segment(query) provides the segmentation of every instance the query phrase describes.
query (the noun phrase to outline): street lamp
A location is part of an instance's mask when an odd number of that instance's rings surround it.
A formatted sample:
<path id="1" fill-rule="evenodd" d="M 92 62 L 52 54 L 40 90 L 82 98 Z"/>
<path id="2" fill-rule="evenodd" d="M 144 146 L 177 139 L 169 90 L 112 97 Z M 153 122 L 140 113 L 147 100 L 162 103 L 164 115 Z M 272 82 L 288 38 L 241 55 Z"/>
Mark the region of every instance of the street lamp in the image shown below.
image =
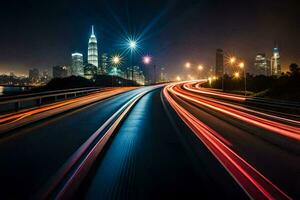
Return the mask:
<path id="1" fill-rule="evenodd" d="M 115 65 L 119 65 L 121 61 L 121 57 L 117 55 L 116 55 L 114 56 L 113 56 L 111 60 L 114 66 Z"/>
<path id="2" fill-rule="evenodd" d="M 235 78 L 239 78 L 240 74 L 239 76 L 239 72 L 235 72 L 234 75 Z"/>
<path id="3" fill-rule="evenodd" d="M 137 41 L 130 39 L 128 41 L 128 46 L 132 54 L 133 51 L 137 49 Z M 133 70 L 134 72 L 133 59 L 133 55 L 131 54 L 131 66 L 132 64 L 131 68 L 132 74 L 131 80 L 133 81 L 134 80 L 133 78 L 134 74 Z"/>
<path id="4" fill-rule="evenodd" d="M 229 64 L 232 66 L 236 61 L 236 57 L 230 57 L 229 60 Z M 224 71 L 225 65 L 223 68 L 222 84 L 222 89 L 224 92 L 224 81 L 225 69 Z"/>
<path id="5" fill-rule="evenodd" d="M 151 61 L 151 57 L 149 56 L 144 56 L 143 59 L 143 63 L 147 65 L 148 63 L 149 65 Z"/>
<path id="6" fill-rule="evenodd" d="M 245 94 L 244 94 L 246 97 L 246 80 L 247 82 L 246 77 L 246 71 L 244 62 L 240 62 L 242 63 L 239 63 L 239 67 L 243 70 L 244 74 L 244 90 Z"/>
<path id="7" fill-rule="evenodd" d="M 137 42 L 134 40 L 129 40 L 129 48 L 132 50 L 136 49 L 137 46 Z"/>
<path id="8" fill-rule="evenodd" d="M 236 59 L 235 57 L 231 57 L 229 61 L 231 65 L 235 63 Z"/>
<path id="9" fill-rule="evenodd" d="M 186 62 L 185 66 L 186 68 L 190 68 L 191 67 L 191 63 L 190 62 Z"/>
<path id="10" fill-rule="evenodd" d="M 144 56 L 142 60 L 145 65 L 149 65 L 151 63 L 152 59 L 149 55 L 145 55 L 147 56 Z M 156 81 L 156 66 L 154 63 L 153 68 L 153 80 L 154 78 L 153 82 L 155 85 Z"/>
<path id="11" fill-rule="evenodd" d="M 198 70 L 199 72 L 198 77 L 200 80 L 201 71 L 203 71 L 203 66 L 202 65 L 198 65 Z"/>

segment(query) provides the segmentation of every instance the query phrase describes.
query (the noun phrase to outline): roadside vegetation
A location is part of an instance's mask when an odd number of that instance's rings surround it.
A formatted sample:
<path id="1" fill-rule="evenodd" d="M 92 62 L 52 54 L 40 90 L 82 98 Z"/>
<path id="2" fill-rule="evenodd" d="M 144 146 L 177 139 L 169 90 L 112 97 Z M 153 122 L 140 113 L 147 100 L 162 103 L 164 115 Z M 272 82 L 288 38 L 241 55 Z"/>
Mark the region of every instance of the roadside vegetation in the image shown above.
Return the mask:
<path id="1" fill-rule="evenodd" d="M 247 85 L 247 90 L 249 95 L 270 98 L 287 100 L 296 101 L 300 101 L 300 67 L 296 63 L 292 63 L 289 68 L 290 71 L 286 73 L 282 73 L 280 77 L 267 76 L 261 75 L 255 76 L 248 74 L 246 75 Z M 236 78 L 226 75 L 224 77 L 224 85 L 225 91 L 237 93 L 244 93 L 244 77 Z M 222 79 L 220 78 L 209 83 L 209 81 L 202 86 L 206 87 L 210 87 L 218 89 L 222 89 Z"/>

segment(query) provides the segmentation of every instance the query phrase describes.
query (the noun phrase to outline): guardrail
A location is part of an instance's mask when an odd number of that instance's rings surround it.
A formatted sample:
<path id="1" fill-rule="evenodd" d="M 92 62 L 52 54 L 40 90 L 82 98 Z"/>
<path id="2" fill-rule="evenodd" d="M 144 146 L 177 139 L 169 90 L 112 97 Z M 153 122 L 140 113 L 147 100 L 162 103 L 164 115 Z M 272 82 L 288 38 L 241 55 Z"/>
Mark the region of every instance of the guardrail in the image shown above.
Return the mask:
<path id="1" fill-rule="evenodd" d="M 75 98 L 79 96 L 86 95 L 90 93 L 102 91 L 109 89 L 107 88 L 74 88 L 76 89 L 60 90 L 50 91 L 31 94 L 27 94 L 0 98 L 0 113 L 4 113 L 21 110 L 20 109 L 33 107 L 43 105 L 43 104 L 55 102 L 59 100 L 64 100 L 70 98 Z"/>

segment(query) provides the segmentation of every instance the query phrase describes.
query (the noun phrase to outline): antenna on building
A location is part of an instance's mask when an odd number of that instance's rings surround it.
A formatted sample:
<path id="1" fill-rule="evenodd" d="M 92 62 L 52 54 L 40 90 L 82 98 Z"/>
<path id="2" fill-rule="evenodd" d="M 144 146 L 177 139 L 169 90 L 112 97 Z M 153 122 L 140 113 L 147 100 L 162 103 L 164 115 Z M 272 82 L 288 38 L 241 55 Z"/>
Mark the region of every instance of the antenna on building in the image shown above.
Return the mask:
<path id="1" fill-rule="evenodd" d="M 92 25 L 92 35 L 94 35 L 94 25 Z"/>

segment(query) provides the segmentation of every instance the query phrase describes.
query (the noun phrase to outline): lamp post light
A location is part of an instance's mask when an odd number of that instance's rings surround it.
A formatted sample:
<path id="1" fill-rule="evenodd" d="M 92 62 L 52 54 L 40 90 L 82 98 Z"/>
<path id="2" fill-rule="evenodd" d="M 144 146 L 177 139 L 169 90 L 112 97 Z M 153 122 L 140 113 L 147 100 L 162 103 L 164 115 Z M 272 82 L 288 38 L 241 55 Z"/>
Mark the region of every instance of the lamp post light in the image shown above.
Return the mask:
<path id="1" fill-rule="evenodd" d="M 245 94 L 244 94 L 246 97 L 246 88 L 247 90 L 246 85 L 247 82 L 246 77 L 246 71 L 244 62 L 243 62 L 239 63 L 240 70 L 241 69 L 242 69 L 244 73 L 244 90 Z"/>
<path id="2" fill-rule="evenodd" d="M 134 73 L 133 70 L 134 72 L 133 59 L 133 51 L 135 51 L 137 47 L 137 42 L 135 40 L 131 40 L 131 38 L 128 42 L 128 46 L 131 52 L 131 75 L 132 75 L 131 79 L 133 82 L 134 78 L 133 80 Z"/>
<path id="3" fill-rule="evenodd" d="M 150 55 L 145 55 L 147 56 L 144 56 L 142 60 L 145 65 L 149 65 L 152 61 L 152 57 L 148 56 Z M 153 68 L 153 80 L 154 78 L 153 82 L 155 85 L 156 81 L 156 66 L 154 63 Z"/>
<path id="4" fill-rule="evenodd" d="M 191 67 L 191 63 L 190 62 L 186 62 L 185 65 L 186 68 L 190 68 Z"/>
<path id="5" fill-rule="evenodd" d="M 233 66 L 234 65 L 236 61 L 236 57 L 231 57 L 230 56 L 229 61 L 230 66 Z M 224 65 L 223 69 L 222 84 L 222 90 L 224 91 L 225 90 L 224 85 L 224 81 L 225 69 L 224 71 L 225 67 Z"/>
<path id="6" fill-rule="evenodd" d="M 234 75 L 235 78 L 239 78 L 240 76 L 239 72 L 235 72 Z"/>
<path id="7" fill-rule="evenodd" d="M 199 77 L 198 77 L 200 80 L 200 75 L 203 70 L 204 66 L 203 68 L 203 65 L 198 65 L 198 68 L 197 68 L 199 72 Z"/>

